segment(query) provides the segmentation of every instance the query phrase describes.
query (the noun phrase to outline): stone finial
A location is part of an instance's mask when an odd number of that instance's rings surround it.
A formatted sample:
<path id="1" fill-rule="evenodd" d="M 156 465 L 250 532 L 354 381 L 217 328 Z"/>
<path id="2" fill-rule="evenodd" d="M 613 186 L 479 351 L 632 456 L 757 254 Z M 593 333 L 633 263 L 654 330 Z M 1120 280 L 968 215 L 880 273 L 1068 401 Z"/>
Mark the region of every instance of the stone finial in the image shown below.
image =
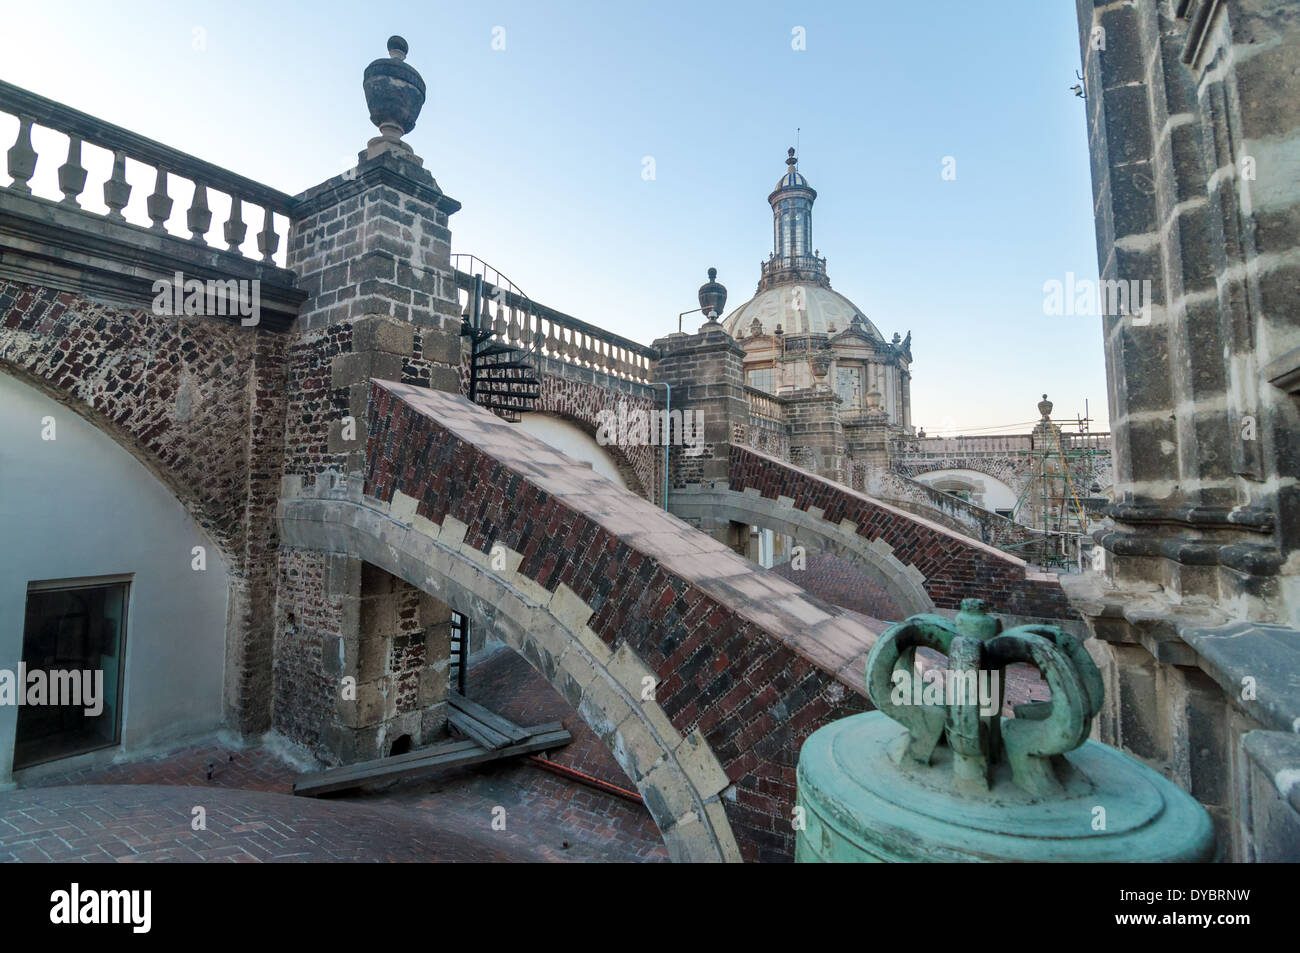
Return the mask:
<path id="1" fill-rule="evenodd" d="M 698 289 L 698 299 L 702 311 L 711 322 L 716 321 L 723 312 L 727 298 L 727 288 L 716 281 L 717 269 L 711 266 L 708 270 L 708 281 Z"/>
<path id="2" fill-rule="evenodd" d="M 1043 394 L 1042 401 L 1039 402 L 1037 406 L 1041 416 L 1044 421 L 1050 420 L 1051 413 L 1054 405 L 1048 398 L 1048 394 Z"/>
<path id="3" fill-rule="evenodd" d="M 366 67 L 363 76 L 363 88 L 371 120 L 380 130 L 381 135 L 370 140 L 360 158 L 364 160 L 389 152 L 422 166 L 422 161 L 400 137 L 413 130 L 426 98 L 426 85 L 419 72 L 405 62 L 409 46 L 401 36 L 391 36 L 388 41 L 389 57 L 375 60 Z"/>

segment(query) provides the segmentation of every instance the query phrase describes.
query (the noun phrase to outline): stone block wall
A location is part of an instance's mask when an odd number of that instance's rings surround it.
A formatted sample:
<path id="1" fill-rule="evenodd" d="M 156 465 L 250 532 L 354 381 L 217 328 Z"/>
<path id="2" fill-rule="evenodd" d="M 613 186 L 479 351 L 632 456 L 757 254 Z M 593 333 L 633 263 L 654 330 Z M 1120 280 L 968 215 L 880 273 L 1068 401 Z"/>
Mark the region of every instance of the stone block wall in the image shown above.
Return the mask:
<path id="1" fill-rule="evenodd" d="M 1150 282 L 1149 312 L 1103 316 L 1115 469 L 1114 529 L 1098 534 L 1100 570 L 1070 582 L 1071 595 L 1088 624 L 1116 711 L 1100 723 L 1103 738 L 1152 763 L 1203 801 L 1216 820 L 1225 859 L 1278 859 L 1300 823 L 1277 779 L 1300 773 L 1294 752 L 1269 751 L 1275 769 L 1271 785 L 1258 785 L 1260 753 L 1247 740 L 1274 732 L 1294 733 L 1300 721 L 1300 699 L 1290 675 L 1300 667 L 1299 505 L 1300 357 L 1300 200 L 1294 158 L 1300 146 L 1300 21 L 1291 4 L 1259 0 L 1078 0 L 1080 47 L 1084 69 L 1100 274 L 1104 281 Z M 1255 807 L 1266 800 L 1279 812 L 1264 818 Z"/>

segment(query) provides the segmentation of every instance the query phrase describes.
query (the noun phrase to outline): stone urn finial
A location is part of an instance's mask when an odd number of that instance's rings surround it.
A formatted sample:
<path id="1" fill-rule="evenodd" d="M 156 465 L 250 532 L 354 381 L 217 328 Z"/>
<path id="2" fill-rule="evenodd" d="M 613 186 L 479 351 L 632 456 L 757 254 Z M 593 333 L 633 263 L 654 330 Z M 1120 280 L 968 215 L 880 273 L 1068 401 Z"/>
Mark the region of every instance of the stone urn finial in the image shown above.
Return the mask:
<path id="1" fill-rule="evenodd" d="M 813 353 L 811 360 L 812 372 L 817 381 L 817 385 L 824 385 L 824 380 L 829 372 L 831 361 L 831 355 L 828 349 L 819 349 Z"/>
<path id="2" fill-rule="evenodd" d="M 426 98 L 426 85 L 419 72 L 404 61 L 410 46 L 401 36 L 391 36 L 388 41 L 389 57 L 377 59 L 366 67 L 363 77 L 363 88 L 371 120 L 380 130 L 381 135 L 370 140 L 361 158 L 372 158 L 386 152 L 391 152 L 417 164 L 422 164 L 409 145 L 401 140 L 401 136 L 413 130 Z"/>
<path id="3" fill-rule="evenodd" d="M 698 298 L 701 309 L 710 322 L 716 321 L 720 317 L 724 310 L 727 297 L 727 289 L 720 283 L 716 281 L 717 269 L 711 266 L 708 270 L 708 282 L 700 287 L 698 293 Z"/>
<path id="4" fill-rule="evenodd" d="M 1054 404 L 1048 400 L 1047 394 L 1043 394 L 1043 399 L 1037 405 L 1043 420 L 1049 420 Z"/>

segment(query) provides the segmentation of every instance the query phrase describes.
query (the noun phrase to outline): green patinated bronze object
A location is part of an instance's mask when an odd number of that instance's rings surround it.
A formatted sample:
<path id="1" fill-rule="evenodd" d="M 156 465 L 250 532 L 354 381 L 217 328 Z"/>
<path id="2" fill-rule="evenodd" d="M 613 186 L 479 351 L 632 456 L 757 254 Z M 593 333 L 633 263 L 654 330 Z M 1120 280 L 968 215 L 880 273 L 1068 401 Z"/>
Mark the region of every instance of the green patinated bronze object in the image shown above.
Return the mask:
<path id="1" fill-rule="evenodd" d="M 931 614 L 915 615 L 883 632 L 866 663 L 867 693 L 877 710 L 830 723 L 807 738 L 798 761 L 797 862 L 1029 861 L 1102 862 L 1206 861 L 1214 858 L 1214 835 L 1208 814 L 1188 793 L 1119 750 L 1087 739 L 1105 696 L 1100 672 L 1078 639 L 1053 625 L 1026 625 L 1003 631 L 1001 621 L 985 612 L 982 599 L 966 599 L 954 620 Z M 1016 705 L 1013 718 L 1002 719 L 1005 669 L 1018 662 L 1036 666 L 1050 690 L 1050 700 Z M 918 670 L 916 654 L 921 647 L 947 656 L 947 665 Z"/>

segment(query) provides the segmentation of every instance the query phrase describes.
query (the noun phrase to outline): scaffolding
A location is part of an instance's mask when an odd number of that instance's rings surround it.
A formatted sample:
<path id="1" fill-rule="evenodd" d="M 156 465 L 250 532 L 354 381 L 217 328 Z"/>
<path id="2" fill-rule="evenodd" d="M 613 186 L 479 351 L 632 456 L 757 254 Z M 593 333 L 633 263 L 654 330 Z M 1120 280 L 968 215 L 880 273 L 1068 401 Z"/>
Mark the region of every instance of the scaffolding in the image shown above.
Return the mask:
<path id="1" fill-rule="evenodd" d="M 1045 417 L 1033 431 L 1030 453 L 1033 458 L 1032 477 L 1026 483 L 1013 510 L 1013 519 L 1040 531 L 1037 539 L 1017 545 L 1025 556 L 1036 555 L 1038 564 L 1045 569 L 1072 569 L 1078 567 L 1083 540 L 1088 538 L 1088 520 L 1083 500 L 1090 494 L 1097 470 L 1096 458 L 1097 440 L 1090 430 L 1092 420 L 1085 408 L 1085 413 L 1071 421 L 1058 421 Z M 1062 425 L 1078 427 L 1076 432 L 1062 433 Z"/>

